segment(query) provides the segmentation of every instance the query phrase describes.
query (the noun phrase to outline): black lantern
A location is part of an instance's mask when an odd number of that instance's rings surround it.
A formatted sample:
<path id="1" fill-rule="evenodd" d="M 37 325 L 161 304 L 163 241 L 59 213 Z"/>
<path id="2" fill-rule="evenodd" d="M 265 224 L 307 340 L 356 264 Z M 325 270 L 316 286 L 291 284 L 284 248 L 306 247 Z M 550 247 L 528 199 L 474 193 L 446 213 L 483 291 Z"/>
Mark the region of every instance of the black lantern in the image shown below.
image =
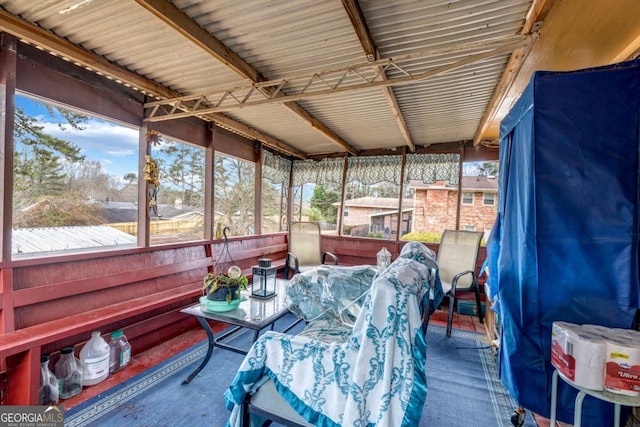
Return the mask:
<path id="1" fill-rule="evenodd" d="M 264 259 L 259 259 L 259 265 L 252 268 L 252 297 L 266 299 L 276 295 L 276 276 L 277 268 L 271 266 L 271 260 L 263 258 Z"/>

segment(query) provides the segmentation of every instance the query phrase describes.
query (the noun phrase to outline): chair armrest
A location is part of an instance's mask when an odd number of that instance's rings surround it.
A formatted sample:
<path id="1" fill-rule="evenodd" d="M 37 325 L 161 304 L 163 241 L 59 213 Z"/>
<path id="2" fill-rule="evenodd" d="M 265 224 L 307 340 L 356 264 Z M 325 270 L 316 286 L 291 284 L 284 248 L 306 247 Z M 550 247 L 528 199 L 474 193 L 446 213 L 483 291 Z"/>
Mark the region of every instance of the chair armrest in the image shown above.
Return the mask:
<path id="1" fill-rule="evenodd" d="M 299 262 L 297 256 L 294 254 L 290 252 L 287 253 L 286 264 L 290 267 L 294 267 L 296 271 L 299 267 Z"/>
<path id="2" fill-rule="evenodd" d="M 338 265 L 338 260 L 337 256 L 329 252 L 324 252 L 322 258 L 322 264 L 325 264 L 326 262 L 327 257 L 331 257 L 333 259 L 333 263 L 334 265 Z"/>
<path id="3" fill-rule="evenodd" d="M 470 270 L 466 270 L 455 275 L 453 279 L 452 280 L 452 284 L 450 292 L 456 293 L 455 292 L 457 288 L 457 283 L 459 279 L 463 276 L 470 274 L 472 275 L 472 279 L 471 286 L 468 287 L 470 288 L 463 288 L 466 289 L 472 289 L 477 282 L 476 279 L 476 275 L 474 271 Z"/>
<path id="4" fill-rule="evenodd" d="M 297 257 L 292 253 L 288 252 L 285 260 L 284 275 L 285 279 L 289 280 L 289 273 L 291 270 L 295 274 L 299 272 L 299 261 Z"/>

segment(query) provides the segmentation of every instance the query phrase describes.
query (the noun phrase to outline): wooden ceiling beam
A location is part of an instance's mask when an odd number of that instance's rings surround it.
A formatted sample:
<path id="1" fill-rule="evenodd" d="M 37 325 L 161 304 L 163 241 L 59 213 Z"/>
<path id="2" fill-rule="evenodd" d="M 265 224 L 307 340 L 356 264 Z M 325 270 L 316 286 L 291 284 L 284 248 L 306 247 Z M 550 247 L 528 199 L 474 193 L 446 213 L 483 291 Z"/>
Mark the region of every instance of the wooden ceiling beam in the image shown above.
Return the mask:
<path id="1" fill-rule="evenodd" d="M 164 0 L 136 0 L 137 3 L 162 21 L 167 25 L 201 48 L 241 76 L 249 79 L 254 82 L 260 81 L 262 79 L 257 70 L 255 69 L 225 45 L 214 37 L 184 13 L 171 3 Z"/>
<path id="2" fill-rule="evenodd" d="M 351 22 L 353 28 L 369 61 L 375 61 L 382 58 L 376 47 L 361 9 L 357 0 L 342 0 L 343 5 Z M 413 141 L 392 88 L 386 85 L 382 90 L 405 142 L 411 151 L 415 152 L 415 145 Z M 386 73 L 382 67 L 376 66 L 376 70 L 383 80 L 387 80 Z"/>
<path id="3" fill-rule="evenodd" d="M 357 0 L 342 0 L 343 7 L 344 7 L 351 22 L 353 28 L 367 57 L 370 62 L 379 59 L 377 50 L 364 16 Z"/>
<path id="4" fill-rule="evenodd" d="M 163 0 L 136 0 L 137 3 L 153 14 L 193 43 L 199 46 L 211 55 L 229 67 L 241 77 L 256 83 L 267 80 L 258 71 L 195 22 L 171 3 Z M 334 143 L 353 155 L 357 155 L 357 150 L 295 102 L 290 102 L 280 104 L 300 117 L 312 127 Z M 261 88 L 258 90 L 268 93 L 270 88 Z"/>
<path id="5" fill-rule="evenodd" d="M 338 136 L 334 132 L 321 122 L 315 118 L 298 104 L 294 102 L 288 102 L 280 104 L 282 105 L 306 121 L 317 131 L 352 155 L 357 155 L 358 151 L 352 146 Z"/>
<path id="6" fill-rule="evenodd" d="M 618 54 L 611 59 L 611 64 L 624 61 L 635 59 L 640 55 L 640 34 L 632 41 Z"/>
<path id="7" fill-rule="evenodd" d="M 223 126 L 231 129 L 250 139 L 258 140 L 267 146 L 277 150 L 301 159 L 305 159 L 309 157 L 306 154 L 294 148 L 256 130 L 238 122 L 226 116 L 219 114 L 211 114 L 211 120 Z"/>
<path id="8" fill-rule="evenodd" d="M 486 110 L 482 118 L 479 126 L 474 136 L 473 142 L 474 146 L 481 144 L 484 138 L 485 133 L 494 119 L 499 109 L 516 78 L 533 44 L 533 43 L 513 51 Z M 528 12 L 520 34 L 525 35 L 537 30 L 555 0 L 534 0 Z"/>
<path id="9" fill-rule="evenodd" d="M 176 96 L 175 92 L 151 80 L 141 76 L 113 63 L 98 55 L 86 49 L 80 47 L 58 36 L 0 8 L 0 31 L 12 34 L 20 39 L 20 40 L 39 47 L 74 64 L 98 73 L 127 86 L 149 95 L 160 98 L 172 98 Z"/>
<path id="10" fill-rule="evenodd" d="M 158 99 L 179 97 L 183 95 L 149 79 L 111 62 L 96 54 L 35 25 L 0 8 L 0 31 L 12 34 L 24 42 L 37 46 L 78 66 L 85 68 L 112 80 Z M 223 124 L 229 128 L 239 132 L 288 154 L 302 159 L 306 158 L 306 154 L 286 144 L 219 113 L 207 115 L 210 120 Z"/>

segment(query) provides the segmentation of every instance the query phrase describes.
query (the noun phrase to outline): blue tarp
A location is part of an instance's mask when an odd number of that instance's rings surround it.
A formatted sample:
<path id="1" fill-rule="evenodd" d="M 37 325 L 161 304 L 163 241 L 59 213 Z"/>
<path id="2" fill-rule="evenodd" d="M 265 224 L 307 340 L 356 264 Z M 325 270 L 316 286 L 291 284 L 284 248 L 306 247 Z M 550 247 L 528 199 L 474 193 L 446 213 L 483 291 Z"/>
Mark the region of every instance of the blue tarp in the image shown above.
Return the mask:
<path id="1" fill-rule="evenodd" d="M 638 305 L 638 216 L 640 60 L 615 65 L 571 72 L 536 72 L 519 100 L 502 122 L 500 132 L 500 164 L 498 217 L 488 243 L 490 286 L 502 324 L 500 347 L 500 367 L 502 382 L 523 407 L 548 417 L 550 412 L 551 380 L 553 368 L 550 362 L 551 329 L 553 321 L 596 324 L 612 327 L 632 328 Z M 613 417 L 612 406 L 588 397 L 584 402 L 583 425 L 596 426 L 611 425 Z M 560 383 L 558 419 L 572 423 L 576 390 Z"/>

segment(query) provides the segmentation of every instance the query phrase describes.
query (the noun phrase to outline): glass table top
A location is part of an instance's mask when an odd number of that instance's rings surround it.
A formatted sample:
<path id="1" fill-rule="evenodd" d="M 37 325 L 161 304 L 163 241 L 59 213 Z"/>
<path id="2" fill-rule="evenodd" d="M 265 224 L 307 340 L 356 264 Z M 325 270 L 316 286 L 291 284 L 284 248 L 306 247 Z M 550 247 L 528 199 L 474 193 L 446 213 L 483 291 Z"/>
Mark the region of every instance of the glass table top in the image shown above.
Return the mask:
<path id="1" fill-rule="evenodd" d="M 200 303 L 180 311 L 184 313 L 232 324 L 255 328 L 261 328 L 268 325 L 289 312 L 288 308 L 290 304 L 286 294 L 286 287 L 290 281 L 283 279 L 276 279 L 276 295 L 267 299 L 256 298 L 251 296 L 251 284 L 246 291 L 241 291 L 241 300 L 237 307 L 228 311 L 208 311 Z"/>

